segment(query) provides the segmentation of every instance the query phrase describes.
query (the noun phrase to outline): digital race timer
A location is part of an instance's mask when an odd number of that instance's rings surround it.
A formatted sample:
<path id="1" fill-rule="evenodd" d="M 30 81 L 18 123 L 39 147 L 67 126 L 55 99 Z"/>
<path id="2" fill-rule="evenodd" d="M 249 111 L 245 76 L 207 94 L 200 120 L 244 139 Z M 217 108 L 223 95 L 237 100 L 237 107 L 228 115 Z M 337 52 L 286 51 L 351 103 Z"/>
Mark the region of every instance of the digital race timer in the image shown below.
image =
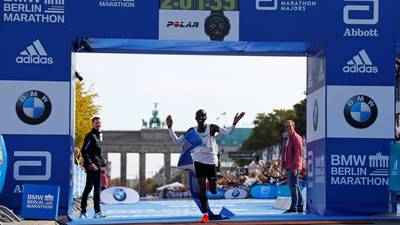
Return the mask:
<path id="1" fill-rule="evenodd" d="M 216 11 L 238 11 L 239 9 L 239 0 L 160 0 L 160 9 L 167 10 L 209 10 Z"/>

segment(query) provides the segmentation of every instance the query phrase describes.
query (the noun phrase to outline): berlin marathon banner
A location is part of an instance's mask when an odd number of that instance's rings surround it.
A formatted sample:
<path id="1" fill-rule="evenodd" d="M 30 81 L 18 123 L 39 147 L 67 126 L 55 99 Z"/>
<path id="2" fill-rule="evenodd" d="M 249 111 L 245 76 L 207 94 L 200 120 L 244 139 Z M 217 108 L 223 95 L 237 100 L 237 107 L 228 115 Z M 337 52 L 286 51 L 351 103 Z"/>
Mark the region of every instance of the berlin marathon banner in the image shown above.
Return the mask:
<path id="1" fill-rule="evenodd" d="M 4 22 L 23 23 L 43 23 L 60 24 L 65 22 L 64 14 L 64 0 L 3 0 L 3 18 Z"/>

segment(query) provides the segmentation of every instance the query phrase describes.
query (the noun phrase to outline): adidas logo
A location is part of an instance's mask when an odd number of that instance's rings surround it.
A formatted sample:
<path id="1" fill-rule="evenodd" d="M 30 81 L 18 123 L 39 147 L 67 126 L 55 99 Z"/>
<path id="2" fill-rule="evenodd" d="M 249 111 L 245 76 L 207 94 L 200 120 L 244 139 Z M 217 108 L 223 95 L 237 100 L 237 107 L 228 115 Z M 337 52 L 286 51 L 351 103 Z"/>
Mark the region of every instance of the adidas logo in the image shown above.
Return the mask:
<path id="1" fill-rule="evenodd" d="M 379 72 L 377 66 L 374 66 L 367 53 L 364 48 L 363 49 L 359 51 L 357 55 L 356 55 L 350 60 L 346 63 L 347 65 L 343 67 L 343 72 L 346 73 L 360 73 L 375 74 Z"/>
<path id="2" fill-rule="evenodd" d="M 53 64 L 54 61 L 52 57 L 48 56 L 48 55 L 44 48 L 39 40 L 36 40 L 29 46 L 16 57 L 16 62 L 19 64 Z"/>

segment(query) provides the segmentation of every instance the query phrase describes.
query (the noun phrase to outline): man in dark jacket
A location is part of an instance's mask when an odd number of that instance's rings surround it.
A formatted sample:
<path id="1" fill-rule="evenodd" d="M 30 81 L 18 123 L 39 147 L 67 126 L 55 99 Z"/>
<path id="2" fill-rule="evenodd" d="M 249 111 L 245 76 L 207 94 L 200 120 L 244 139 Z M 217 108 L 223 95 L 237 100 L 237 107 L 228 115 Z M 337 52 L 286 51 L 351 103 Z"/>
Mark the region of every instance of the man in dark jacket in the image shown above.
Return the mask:
<path id="1" fill-rule="evenodd" d="M 105 214 L 102 213 L 100 207 L 100 201 L 101 179 L 101 167 L 104 167 L 106 164 L 106 160 L 102 158 L 100 143 L 100 135 L 101 121 L 99 117 L 94 117 L 92 120 L 92 129 L 85 137 L 81 153 L 84 160 L 84 167 L 86 171 L 87 175 L 86 180 L 86 185 L 82 196 L 81 207 L 81 213 L 80 218 L 88 218 L 86 209 L 87 205 L 87 200 L 88 196 L 94 186 L 93 196 L 95 213 L 94 218 L 98 218 L 105 217 Z"/>

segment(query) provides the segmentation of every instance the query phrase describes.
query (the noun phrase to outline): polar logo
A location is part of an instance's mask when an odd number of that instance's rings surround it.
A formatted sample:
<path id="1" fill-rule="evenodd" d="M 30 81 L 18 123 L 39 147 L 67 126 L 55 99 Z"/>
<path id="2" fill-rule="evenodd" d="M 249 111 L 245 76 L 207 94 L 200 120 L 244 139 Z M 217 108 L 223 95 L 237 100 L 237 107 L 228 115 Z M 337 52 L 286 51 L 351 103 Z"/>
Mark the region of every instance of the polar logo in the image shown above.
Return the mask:
<path id="1" fill-rule="evenodd" d="M 14 153 L 14 157 L 29 158 L 34 158 L 34 160 L 16 160 L 14 164 L 14 171 L 13 175 L 15 180 L 20 181 L 46 181 L 50 180 L 51 176 L 51 164 L 52 158 L 50 152 L 46 151 L 15 151 Z M 26 174 L 24 175 L 21 170 L 21 168 L 26 168 L 24 167 L 32 168 L 43 167 L 42 162 L 43 161 L 39 158 L 45 159 L 45 163 L 46 163 L 45 167 L 44 174 L 36 175 Z"/>
<path id="2" fill-rule="evenodd" d="M 46 51 L 43 46 L 39 40 L 36 40 L 24 50 L 16 57 L 16 62 L 19 64 L 36 64 L 49 65 L 54 63 L 54 59 L 48 55 Z"/>
<path id="3" fill-rule="evenodd" d="M 352 4 L 346 5 L 343 9 L 343 20 L 345 24 L 354 25 L 374 25 L 378 23 L 379 21 L 379 0 L 344 0 L 344 2 L 349 2 L 358 3 L 356 4 Z M 365 14 L 371 14 L 372 12 L 372 17 L 370 16 L 364 16 L 364 18 L 354 18 L 354 14 L 356 13 L 358 14 L 363 12 L 365 12 Z M 361 3 L 366 3 L 364 4 L 359 4 Z"/>
<path id="4" fill-rule="evenodd" d="M 371 74 L 377 74 L 379 71 L 378 67 L 373 64 L 365 49 L 362 49 L 350 60 L 346 63 L 347 65 L 343 67 L 343 72 L 345 73 L 349 73 L 356 74 L 354 73 Z"/>
<path id="5" fill-rule="evenodd" d="M 278 0 L 256 0 L 256 9 L 259 10 L 277 10 L 278 8 Z"/>

